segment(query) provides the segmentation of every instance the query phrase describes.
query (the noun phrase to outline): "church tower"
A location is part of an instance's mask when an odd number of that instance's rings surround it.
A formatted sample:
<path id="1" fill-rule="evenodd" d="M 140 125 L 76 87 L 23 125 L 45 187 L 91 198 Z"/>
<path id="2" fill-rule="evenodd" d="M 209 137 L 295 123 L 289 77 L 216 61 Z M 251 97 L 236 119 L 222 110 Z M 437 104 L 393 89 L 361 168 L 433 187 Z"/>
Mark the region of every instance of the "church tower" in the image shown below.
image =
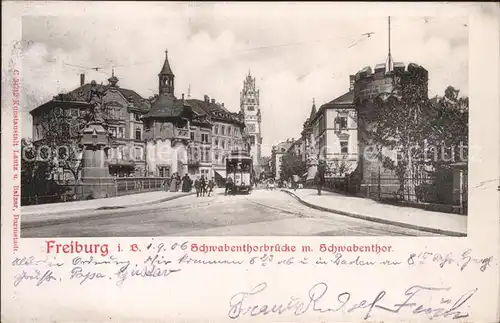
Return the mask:
<path id="1" fill-rule="evenodd" d="M 243 89 L 240 93 L 240 107 L 241 111 L 244 116 L 244 120 L 249 138 L 250 152 L 253 159 L 254 167 L 257 178 L 260 176 L 261 169 L 260 165 L 261 155 L 262 135 L 261 128 L 261 116 L 259 90 L 256 89 L 255 80 L 251 75 L 249 70 L 249 72 L 243 83 Z"/>
<path id="2" fill-rule="evenodd" d="M 174 84 L 174 80 L 175 76 L 173 73 L 169 64 L 168 57 L 168 52 L 166 49 L 165 54 L 165 59 L 164 64 L 159 74 L 158 73 L 159 83 L 159 95 L 163 95 L 168 94 L 174 96 L 174 91 L 175 89 Z"/>

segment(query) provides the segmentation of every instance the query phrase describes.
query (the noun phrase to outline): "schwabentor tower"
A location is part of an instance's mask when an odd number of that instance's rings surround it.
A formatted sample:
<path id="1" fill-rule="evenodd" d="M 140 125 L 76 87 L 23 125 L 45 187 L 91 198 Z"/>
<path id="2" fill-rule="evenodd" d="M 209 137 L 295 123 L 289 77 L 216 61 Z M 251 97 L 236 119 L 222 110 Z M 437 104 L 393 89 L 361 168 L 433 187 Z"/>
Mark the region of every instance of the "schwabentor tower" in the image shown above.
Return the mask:
<path id="1" fill-rule="evenodd" d="M 243 114 L 247 132 L 249 139 L 250 153 L 253 159 L 254 167 L 257 179 L 260 175 L 261 146 L 262 142 L 261 121 L 261 113 L 259 99 L 259 90 L 256 89 L 255 80 L 251 75 L 250 70 L 244 81 L 243 89 L 240 93 L 240 107 Z"/>

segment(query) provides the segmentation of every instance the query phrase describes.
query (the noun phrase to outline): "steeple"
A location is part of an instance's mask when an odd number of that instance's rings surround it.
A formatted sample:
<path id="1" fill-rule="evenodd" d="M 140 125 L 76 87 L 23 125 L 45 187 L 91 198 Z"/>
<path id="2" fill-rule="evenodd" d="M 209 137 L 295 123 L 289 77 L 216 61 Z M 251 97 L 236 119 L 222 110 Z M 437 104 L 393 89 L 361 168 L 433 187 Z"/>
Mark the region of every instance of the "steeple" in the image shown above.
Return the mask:
<path id="1" fill-rule="evenodd" d="M 316 106 L 315 103 L 315 98 L 313 98 L 313 102 L 311 110 L 309 119 L 312 120 L 316 114 L 317 112 Z"/>
<path id="2" fill-rule="evenodd" d="M 159 81 L 159 93 L 160 95 L 165 94 L 174 94 L 174 80 L 175 76 L 173 73 L 169 63 L 168 56 L 168 52 L 169 51 L 165 50 L 165 60 L 162 68 L 159 74 L 158 73 Z"/>

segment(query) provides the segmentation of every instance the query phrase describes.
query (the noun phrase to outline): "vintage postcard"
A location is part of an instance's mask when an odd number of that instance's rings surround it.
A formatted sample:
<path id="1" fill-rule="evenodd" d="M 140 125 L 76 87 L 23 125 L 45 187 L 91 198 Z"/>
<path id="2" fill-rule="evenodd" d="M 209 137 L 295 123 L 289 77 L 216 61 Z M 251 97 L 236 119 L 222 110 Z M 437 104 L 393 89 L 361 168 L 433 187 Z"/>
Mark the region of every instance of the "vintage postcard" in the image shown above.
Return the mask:
<path id="1" fill-rule="evenodd" d="M 500 8 L 494 3 L 451 3 L 111 2 L 2 2 L 2 322 L 422 322 L 427 321 L 496 322 L 500 320 L 499 256 L 500 246 L 499 162 Z"/>

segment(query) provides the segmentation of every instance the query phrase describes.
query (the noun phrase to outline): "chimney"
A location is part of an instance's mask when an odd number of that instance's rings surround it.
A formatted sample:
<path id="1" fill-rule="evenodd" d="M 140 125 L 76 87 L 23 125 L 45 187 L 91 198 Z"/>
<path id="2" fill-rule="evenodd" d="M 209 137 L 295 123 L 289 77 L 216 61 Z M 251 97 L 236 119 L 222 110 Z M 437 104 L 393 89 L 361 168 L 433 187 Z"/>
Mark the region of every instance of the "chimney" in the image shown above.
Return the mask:
<path id="1" fill-rule="evenodd" d="M 214 105 L 216 100 L 212 98 L 211 101 L 212 105 L 213 103 Z"/>
<path id="2" fill-rule="evenodd" d="M 350 83 L 349 90 L 349 91 L 353 91 L 354 90 L 355 76 L 356 75 L 350 75 L 349 78 Z"/>
<path id="3" fill-rule="evenodd" d="M 209 96 L 208 95 L 204 95 L 204 100 L 205 102 L 209 102 Z"/>
<path id="4" fill-rule="evenodd" d="M 221 104 L 223 108 L 225 106 L 223 102 L 222 104 Z"/>
<path id="5" fill-rule="evenodd" d="M 85 74 L 81 73 L 83 74 L 80 74 L 80 86 L 83 86 L 85 83 Z"/>

